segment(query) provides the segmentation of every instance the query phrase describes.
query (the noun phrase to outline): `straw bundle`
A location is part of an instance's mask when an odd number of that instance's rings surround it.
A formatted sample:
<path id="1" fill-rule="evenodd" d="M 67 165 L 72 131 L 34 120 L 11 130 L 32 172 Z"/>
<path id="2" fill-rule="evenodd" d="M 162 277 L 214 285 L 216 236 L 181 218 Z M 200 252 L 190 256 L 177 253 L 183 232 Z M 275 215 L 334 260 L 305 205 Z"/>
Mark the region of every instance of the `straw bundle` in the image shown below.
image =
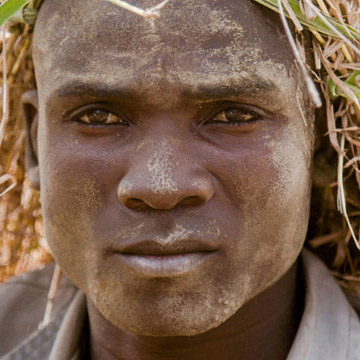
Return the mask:
<path id="1" fill-rule="evenodd" d="M 3 74 L 6 67 L 6 85 L 3 89 L 3 111 L 0 132 L 0 191 L 2 195 L 0 203 L 0 282 L 8 277 L 38 265 L 50 258 L 45 253 L 40 244 L 41 234 L 41 215 L 39 203 L 39 194 L 31 189 L 25 178 L 24 169 L 24 131 L 21 118 L 20 99 L 23 92 L 35 87 L 35 83 L 31 53 L 31 33 L 33 29 L 28 25 L 17 24 L 9 28 L 5 41 L 2 45 L 3 54 L 2 59 Z"/>
<path id="2" fill-rule="evenodd" d="M 307 245 L 322 255 L 345 288 L 360 295 L 360 187 L 360 0 L 254 0 L 279 13 L 286 29 L 285 15 L 293 23 L 298 35 L 294 38 L 288 34 L 299 64 L 307 80 L 310 95 L 317 106 L 321 101 L 313 81 L 321 89 L 323 106 L 327 114 L 317 123 L 318 133 L 314 163 L 314 186 L 308 240 Z M 19 99 L 22 92 L 35 86 L 31 50 L 32 25 L 14 24 L 2 45 L 3 112 L 0 134 L 0 193 L 10 189 L 0 200 L 0 281 L 35 264 L 49 261 L 46 245 L 41 236 L 41 216 L 38 193 L 31 190 L 24 175 L 23 150 L 24 133 L 20 118 Z M 160 12 L 169 0 L 164 1 L 154 8 L 142 10 L 120 0 L 107 0 L 151 21 L 160 16 Z M 19 8 L 27 4 L 27 10 L 19 14 L 29 23 L 33 21 L 36 9 L 42 1 L 16 0 L 7 0 L 20 3 Z M 303 44 L 303 31 L 311 35 L 311 49 Z M 312 54 L 314 66 L 311 70 L 304 60 L 305 54 Z M 15 14 L 9 12 L 3 16 L 0 7 L 0 23 Z M 311 73 L 312 81 L 306 73 Z"/>
<path id="3" fill-rule="evenodd" d="M 319 116 L 317 125 L 318 135 L 314 163 L 313 190 L 310 225 L 308 237 L 308 245 L 321 255 L 332 269 L 344 288 L 350 292 L 360 294 L 360 141 L 360 0 L 354 0 L 271 0 L 254 0 L 279 13 L 286 29 L 287 25 L 286 17 L 291 20 L 297 33 L 296 39 L 292 39 L 292 33 L 288 31 L 289 42 L 293 42 L 294 52 L 300 65 L 304 64 L 305 73 L 305 54 L 311 53 L 314 65 L 312 69 L 306 66 L 321 90 L 326 116 Z M 304 44 L 302 33 L 304 28 L 311 34 L 311 46 Z M 313 88 L 307 86 L 316 106 L 318 100 Z M 322 136 L 326 133 L 327 137 Z"/>

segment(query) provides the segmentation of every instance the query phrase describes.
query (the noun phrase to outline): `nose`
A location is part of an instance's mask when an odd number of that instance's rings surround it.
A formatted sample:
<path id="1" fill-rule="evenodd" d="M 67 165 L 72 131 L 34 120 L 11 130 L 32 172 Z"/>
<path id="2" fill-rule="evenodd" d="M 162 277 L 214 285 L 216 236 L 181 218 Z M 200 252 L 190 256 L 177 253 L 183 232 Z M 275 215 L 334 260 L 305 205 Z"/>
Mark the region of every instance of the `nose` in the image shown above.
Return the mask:
<path id="1" fill-rule="evenodd" d="M 184 149 L 180 149 L 174 142 L 162 140 L 143 147 L 137 151 L 133 159 L 131 159 L 131 165 L 121 180 L 118 186 L 118 197 L 121 203 L 130 209 L 136 210 L 148 208 L 159 210 L 170 210 L 180 205 L 198 206 L 207 202 L 213 197 L 214 191 L 214 184 L 211 175 L 203 168 L 197 164 L 194 158 L 189 152 Z"/>

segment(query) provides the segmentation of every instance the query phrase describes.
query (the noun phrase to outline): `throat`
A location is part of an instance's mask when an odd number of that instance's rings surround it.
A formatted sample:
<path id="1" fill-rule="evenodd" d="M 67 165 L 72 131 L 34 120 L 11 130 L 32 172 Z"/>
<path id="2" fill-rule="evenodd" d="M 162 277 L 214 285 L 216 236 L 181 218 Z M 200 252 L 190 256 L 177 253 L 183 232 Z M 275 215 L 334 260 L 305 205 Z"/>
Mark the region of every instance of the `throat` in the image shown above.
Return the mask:
<path id="1" fill-rule="evenodd" d="M 278 282 L 246 304 L 224 323 L 218 327 L 200 335 L 188 337 L 151 337 L 132 334 L 110 326 L 100 319 L 93 304 L 88 303 L 90 322 L 90 342 L 91 360 L 183 360 L 187 359 L 200 360 L 217 360 L 222 358 L 237 360 L 285 360 L 289 352 L 295 337 L 303 311 L 304 289 L 302 277 L 299 270 L 300 266 L 297 262 Z"/>

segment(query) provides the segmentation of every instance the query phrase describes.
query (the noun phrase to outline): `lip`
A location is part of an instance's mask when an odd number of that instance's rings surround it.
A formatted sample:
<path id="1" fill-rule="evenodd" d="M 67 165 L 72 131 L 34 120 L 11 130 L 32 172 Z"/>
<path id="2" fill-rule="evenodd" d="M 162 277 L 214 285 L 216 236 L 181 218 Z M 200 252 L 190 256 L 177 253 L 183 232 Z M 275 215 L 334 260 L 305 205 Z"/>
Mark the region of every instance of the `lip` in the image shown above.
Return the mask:
<path id="1" fill-rule="evenodd" d="M 170 255 L 152 255 L 118 254 L 121 260 L 136 274 L 143 277 L 150 277 L 154 278 L 179 276 L 190 272 L 205 262 L 214 252 L 199 252 L 197 253 L 181 253 Z"/>
<path id="2" fill-rule="evenodd" d="M 162 242 L 154 240 L 138 241 L 126 244 L 116 249 L 112 249 L 112 253 L 128 268 L 133 272 L 142 277 L 170 277 L 183 275 L 194 270 L 205 262 L 209 260 L 218 249 L 210 242 L 198 240 L 180 239 L 173 239 L 168 242 Z"/>

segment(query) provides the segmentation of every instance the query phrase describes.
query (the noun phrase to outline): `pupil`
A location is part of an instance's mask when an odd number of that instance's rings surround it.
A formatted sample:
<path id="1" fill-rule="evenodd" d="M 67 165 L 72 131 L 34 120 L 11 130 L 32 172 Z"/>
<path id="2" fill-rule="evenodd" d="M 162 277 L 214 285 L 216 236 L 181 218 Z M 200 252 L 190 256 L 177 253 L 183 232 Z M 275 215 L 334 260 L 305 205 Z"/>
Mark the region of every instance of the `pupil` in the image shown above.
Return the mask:
<path id="1" fill-rule="evenodd" d="M 102 123 L 106 122 L 108 116 L 106 112 L 100 110 L 96 110 L 89 115 L 89 120 L 93 123 Z"/>

